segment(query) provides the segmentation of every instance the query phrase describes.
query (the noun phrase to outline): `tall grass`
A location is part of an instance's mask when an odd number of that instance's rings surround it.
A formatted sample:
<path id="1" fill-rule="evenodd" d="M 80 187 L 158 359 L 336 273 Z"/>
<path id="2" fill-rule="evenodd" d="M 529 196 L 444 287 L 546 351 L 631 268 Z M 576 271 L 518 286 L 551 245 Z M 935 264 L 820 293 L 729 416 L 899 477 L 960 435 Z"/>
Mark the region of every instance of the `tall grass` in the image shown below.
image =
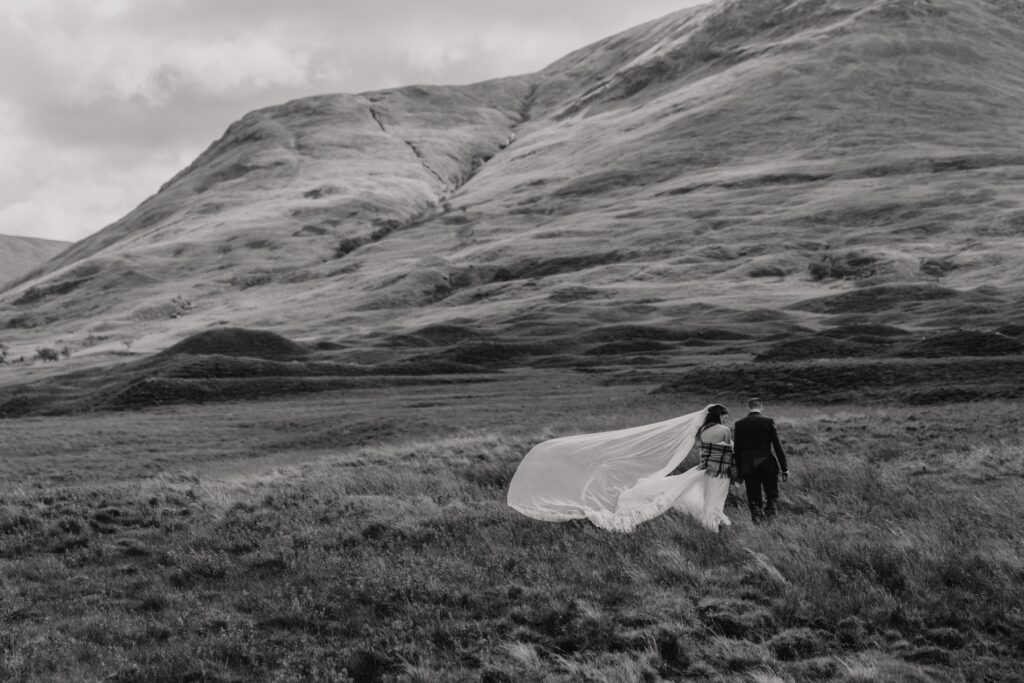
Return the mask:
<path id="1" fill-rule="evenodd" d="M 627 535 L 605 533 L 584 522 L 545 524 L 518 515 L 503 505 L 507 483 L 526 448 L 562 427 L 521 425 L 359 447 L 313 461 L 214 478 L 189 472 L 167 473 L 116 483 L 8 487 L 0 495 L 0 680 L 227 681 L 423 681 L 890 680 L 1012 680 L 1024 651 L 1024 569 L 1019 497 L 1022 443 L 1012 406 L 986 405 L 948 411 L 787 409 L 778 416 L 795 475 L 784 487 L 781 519 L 771 527 L 753 527 L 739 508 L 727 508 L 735 524 L 716 536 L 672 512 Z M 589 426 L 621 419 L 615 407 L 579 420 Z"/>

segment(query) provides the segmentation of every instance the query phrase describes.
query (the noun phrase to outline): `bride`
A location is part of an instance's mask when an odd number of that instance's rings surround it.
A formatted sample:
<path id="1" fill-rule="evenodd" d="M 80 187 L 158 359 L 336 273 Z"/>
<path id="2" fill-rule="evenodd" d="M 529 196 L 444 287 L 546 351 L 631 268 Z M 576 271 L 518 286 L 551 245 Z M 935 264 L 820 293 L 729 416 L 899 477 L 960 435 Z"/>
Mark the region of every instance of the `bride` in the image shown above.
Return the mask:
<path id="1" fill-rule="evenodd" d="M 733 469 L 731 431 L 722 423 L 729 411 L 715 403 L 699 411 L 658 423 L 614 431 L 557 438 L 538 444 L 525 455 L 510 483 L 507 502 L 512 508 L 529 517 L 544 521 L 563 521 L 586 518 L 599 527 L 609 530 L 627 532 L 673 508 L 690 514 L 712 531 L 730 523 L 723 511 Z M 677 475 L 670 474 L 684 459 L 699 438 L 701 445 L 701 465 Z"/>

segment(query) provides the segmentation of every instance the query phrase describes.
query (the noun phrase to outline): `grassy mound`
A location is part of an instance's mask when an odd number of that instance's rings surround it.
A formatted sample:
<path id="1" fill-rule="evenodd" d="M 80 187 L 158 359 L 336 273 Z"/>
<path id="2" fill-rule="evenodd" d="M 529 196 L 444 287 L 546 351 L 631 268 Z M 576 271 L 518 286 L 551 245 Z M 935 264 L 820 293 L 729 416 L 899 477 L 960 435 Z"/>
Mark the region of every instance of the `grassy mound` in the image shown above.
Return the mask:
<path id="1" fill-rule="evenodd" d="M 307 353 L 304 347 L 280 335 L 273 332 L 240 328 L 221 328 L 197 333 L 175 344 L 161 353 L 165 355 L 181 354 L 239 356 L 268 359 L 282 359 L 299 357 Z"/>

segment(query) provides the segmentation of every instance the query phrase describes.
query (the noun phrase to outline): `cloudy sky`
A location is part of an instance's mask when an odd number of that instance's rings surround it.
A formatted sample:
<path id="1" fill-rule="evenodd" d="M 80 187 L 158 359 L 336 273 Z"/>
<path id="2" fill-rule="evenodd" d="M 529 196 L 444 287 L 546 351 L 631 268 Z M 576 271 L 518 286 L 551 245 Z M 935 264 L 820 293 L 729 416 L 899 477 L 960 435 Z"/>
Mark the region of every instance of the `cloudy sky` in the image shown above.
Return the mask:
<path id="1" fill-rule="evenodd" d="M 252 109 L 313 93 L 362 91 L 416 83 L 463 83 L 537 70 L 577 47 L 702 0 L 181 0 L 0 0 L 0 233 L 76 241 L 117 219 L 143 200 L 223 132 L 227 125 Z"/>

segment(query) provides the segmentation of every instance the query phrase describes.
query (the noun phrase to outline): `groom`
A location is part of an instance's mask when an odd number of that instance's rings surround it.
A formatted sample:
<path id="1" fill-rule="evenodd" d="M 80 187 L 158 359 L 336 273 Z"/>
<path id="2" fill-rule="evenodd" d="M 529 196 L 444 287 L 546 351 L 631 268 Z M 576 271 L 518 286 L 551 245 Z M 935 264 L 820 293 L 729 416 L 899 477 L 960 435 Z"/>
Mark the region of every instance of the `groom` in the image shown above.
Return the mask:
<path id="1" fill-rule="evenodd" d="M 758 398 L 751 398 L 748 402 L 749 414 L 735 423 L 734 456 L 739 470 L 738 482 L 745 482 L 748 502 L 754 523 L 759 524 L 775 517 L 780 473 L 783 482 L 789 478 L 785 454 L 778 436 L 774 420 L 762 415 L 762 401 Z M 762 500 L 762 488 L 766 501 Z"/>

